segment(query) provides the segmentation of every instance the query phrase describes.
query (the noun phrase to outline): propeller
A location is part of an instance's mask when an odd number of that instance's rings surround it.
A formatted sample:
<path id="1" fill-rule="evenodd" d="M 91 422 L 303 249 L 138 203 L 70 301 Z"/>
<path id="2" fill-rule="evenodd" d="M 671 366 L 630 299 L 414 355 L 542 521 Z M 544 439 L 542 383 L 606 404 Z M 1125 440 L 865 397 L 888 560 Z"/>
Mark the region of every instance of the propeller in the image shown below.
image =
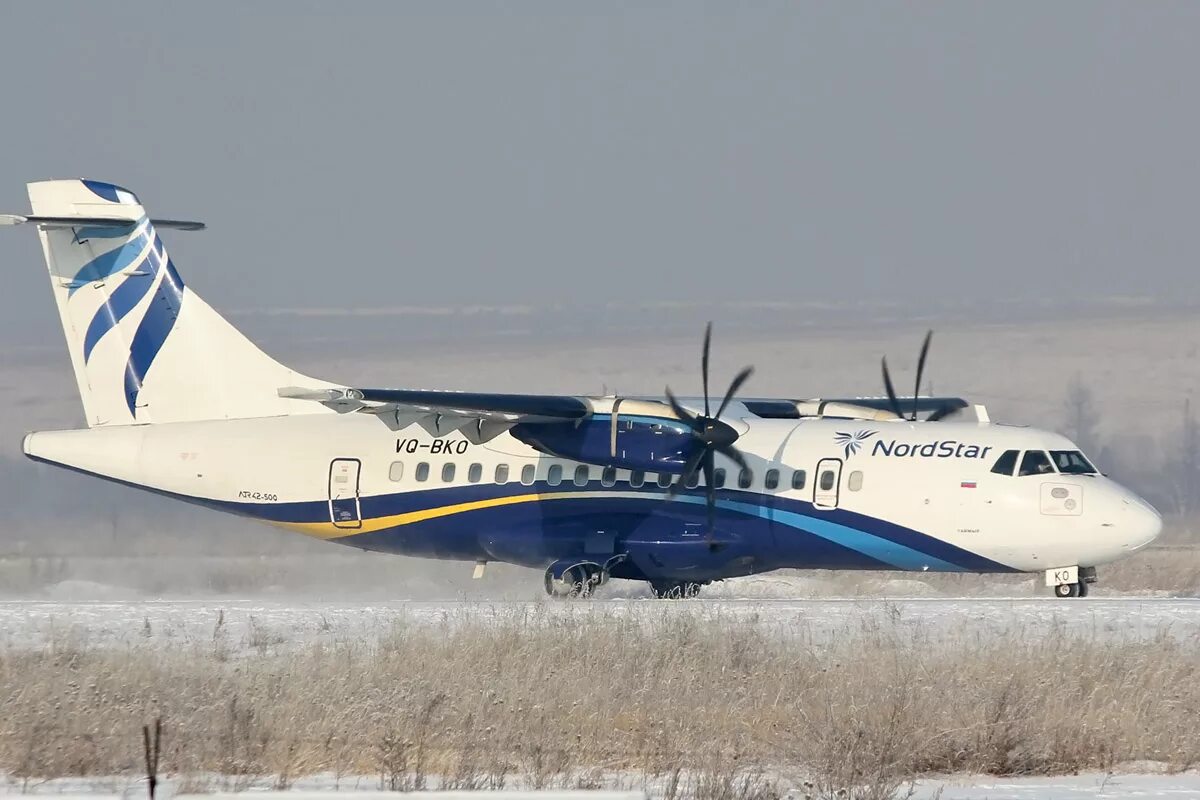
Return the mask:
<path id="1" fill-rule="evenodd" d="M 753 367 L 746 367 L 737 374 L 727 389 L 716 411 L 712 415 L 709 393 L 709 370 L 712 324 L 706 326 L 702 352 L 702 383 L 704 395 L 704 415 L 695 415 L 683 408 L 668 386 L 665 391 L 667 401 L 678 418 L 690 426 L 693 438 L 701 445 L 689 457 L 678 480 L 669 490 L 668 496 L 673 497 L 699 473 L 703 474 L 706 492 L 706 540 L 711 549 L 716 549 L 713 541 L 716 498 L 715 475 L 715 454 L 720 453 L 738 465 L 743 470 L 749 468 L 745 459 L 733 446 L 739 436 L 735 429 L 719 419 L 737 393 L 753 373 Z"/>
<path id="2" fill-rule="evenodd" d="M 916 422 L 918 413 L 920 388 L 922 384 L 923 374 L 932 338 L 932 329 L 925 336 L 920 352 L 917 364 L 915 389 L 913 395 L 913 405 L 910 413 L 906 415 L 902 408 L 895 391 L 888 367 L 886 356 L 882 360 L 882 376 L 891 408 L 897 418 Z M 956 410 L 954 407 L 947 406 L 937 410 L 928 417 L 926 421 L 938 421 Z"/>

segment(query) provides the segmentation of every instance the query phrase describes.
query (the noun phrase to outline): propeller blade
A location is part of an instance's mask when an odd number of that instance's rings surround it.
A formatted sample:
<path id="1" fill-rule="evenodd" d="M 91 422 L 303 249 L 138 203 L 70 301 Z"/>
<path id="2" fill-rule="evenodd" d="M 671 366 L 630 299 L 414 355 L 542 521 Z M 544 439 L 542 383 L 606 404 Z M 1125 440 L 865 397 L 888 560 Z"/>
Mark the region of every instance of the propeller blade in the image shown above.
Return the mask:
<path id="1" fill-rule="evenodd" d="M 735 462 L 741 470 L 745 470 L 749 469 L 748 464 L 740 452 L 731 446 L 716 447 L 716 451 Z"/>
<path id="2" fill-rule="evenodd" d="M 710 321 L 706 326 L 702 354 L 702 380 L 704 400 L 704 413 L 705 417 L 710 416 L 709 397 L 709 367 L 712 324 Z"/>
<path id="3" fill-rule="evenodd" d="M 668 490 L 667 495 L 670 499 L 676 496 L 681 489 L 685 488 L 687 483 L 692 479 L 700 467 L 700 465 L 707 451 L 706 447 L 698 447 L 688 459 L 677 481 Z"/>
<path id="4" fill-rule="evenodd" d="M 694 424 L 696 417 L 690 413 L 680 405 L 678 401 L 669 388 L 668 386 L 665 390 L 665 394 L 669 404 L 676 415 L 681 420 L 687 422 L 694 428 Z"/>
<path id="5" fill-rule="evenodd" d="M 612 409 L 612 416 L 610 430 L 610 457 L 615 459 L 617 452 L 617 445 L 619 408 L 623 399 L 619 398 L 614 401 Z"/>
<path id="6" fill-rule="evenodd" d="M 716 413 L 715 418 L 719 419 L 736 393 L 746 381 L 750 378 L 755 369 L 751 366 L 743 369 L 734 379 L 730 385 Z"/>
<path id="7" fill-rule="evenodd" d="M 882 358 L 882 375 L 886 390 L 889 400 L 891 409 L 898 419 L 903 419 L 904 415 L 900 407 L 890 375 L 887 364 L 886 357 Z"/>
<path id="8" fill-rule="evenodd" d="M 706 449 L 702 465 L 706 490 L 706 542 L 711 550 L 714 546 L 714 525 L 716 497 L 714 457 L 712 449 Z"/>
<path id="9" fill-rule="evenodd" d="M 916 387 L 914 392 L 913 409 L 911 418 L 914 422 L 917 418 L 918 399 L 920 394 L 924 369 L 931 341 L 932 334 L 932 330 L 928 330 L 919 355 L 916 376 Z"/>

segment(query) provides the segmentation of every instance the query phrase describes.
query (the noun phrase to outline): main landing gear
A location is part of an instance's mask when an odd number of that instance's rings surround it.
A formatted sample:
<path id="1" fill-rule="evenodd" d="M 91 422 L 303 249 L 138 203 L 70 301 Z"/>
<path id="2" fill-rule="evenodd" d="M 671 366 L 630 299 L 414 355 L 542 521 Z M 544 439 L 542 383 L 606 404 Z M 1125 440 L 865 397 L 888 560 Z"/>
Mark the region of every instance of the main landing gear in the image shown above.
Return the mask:
<path id="1" fill-rule="evenodd" d="M 669 581 L 665 582 L 651 582 L 651 589 L 655 597 L 659 599 L 690 599 L 698 596 L 702 587 L 702 583 L 686 581 Z"/>
<path id="2" fill-rule="evenodd" d="M 607 559 L 603 564 L 591 561 L 579 561 L 564 559 L 551 564 L 544 573 L 544 588 L 548 595 L 555 598 L 589 598 L 594 590 L 608 582 L 612 569 L 627 558 L 627 554 L 618 554 Z"/>
<path id="3" fill-rule="evenodd" d="M 563 570 L 556 578 L 553 568 L 547 570 L 544 576 L 544 586 L 548 595 L 554 598 L 586 598 L 590 596 L 596 587 L 606 582 L 607 575 L 598 565 L 588 564 L 579 564 Z"/>
<path id="4" fill-rule="evenodd" d="M 1089 593 L 1089 585 L 1097 581 L 1095 567 L 1067 567 L 1047 570 L 1045 574 L 1046 584 L 1052 587 L 1055 596 L 1059 598 L 1075 598 L 1087 597 Z"/>
<path id="5" fill-rule="evenodd" d="M 610 574 L 609 566 L 615 561 L 611 560 L 604 565 L 593 562 L 557 562 L 544 572 L 544 589 L 550 597 L 561 599 L 585 599 L 591 596 L 595 589 L 608 582 Z M 690 599 L 698 596 L 704 584 L 696 581 L 662 580 L 649 582 L 654 598 L 670 600 Z"/>

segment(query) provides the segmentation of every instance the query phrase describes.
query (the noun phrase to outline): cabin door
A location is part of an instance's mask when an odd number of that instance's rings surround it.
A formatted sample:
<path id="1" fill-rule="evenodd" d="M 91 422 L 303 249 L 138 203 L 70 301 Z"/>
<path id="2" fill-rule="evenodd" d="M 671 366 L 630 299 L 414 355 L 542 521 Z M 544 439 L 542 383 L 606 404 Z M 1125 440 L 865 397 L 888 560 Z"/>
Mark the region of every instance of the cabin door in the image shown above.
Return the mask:
<path id="1" fill-rule="evenodd" d="M 814 507 L 818 509 L 833 509 L 838 507 L 840 488 L 840 480 L 842 469 L 842 459 L 831 458 L 818 461 L 814 483 Z"/>
<path id="2" fill-rule="evenodd" d="M 357 459 L 342 458 L 331 461 L 329 473 L 329 509 L 331 521 L 336 528 L 360 529 L 362 522 L 359 495 L 359 482 L 362 463 Z"/>

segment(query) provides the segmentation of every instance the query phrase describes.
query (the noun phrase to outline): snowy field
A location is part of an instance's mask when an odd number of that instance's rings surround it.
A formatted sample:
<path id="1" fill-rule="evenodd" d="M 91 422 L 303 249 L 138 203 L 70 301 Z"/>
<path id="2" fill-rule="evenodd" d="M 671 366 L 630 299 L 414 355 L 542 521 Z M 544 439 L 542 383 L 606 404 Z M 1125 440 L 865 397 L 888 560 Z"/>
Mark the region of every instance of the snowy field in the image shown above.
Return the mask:
<path id="1" fill-rule="evenodd" d="M 600 600 L 592 602 L 471 602 L 314 603 L 249 600 L 88 602 L 0 601 L 0 646 L 22 649 L 56 646 L 122 647 L 135 644 L 170 646 L 211 642 L 219 634 L 235 648 L 278 648 L 371 639 L 404 626 L 451 626 L 490 620 L 553 625 L 599 617 L 626 620 L 649 626 L 692 619 L 729 624 L 762 626 L 781 635 L 801 636 L 818 643 L 885 623 L 908 636 L 932 639 L 975 637 L 983 639 L 1008 633 L 1039 637 L 1056 632 L 1121 641 L 1149 639 L 1165 635 L 1184 641 L 1200 640 L 1200 599 L 1122 598 L 1059 600 L 1052 598 L 969 598 L 843 600 L 725 599 L 665 602 L 650 600 Z"/>
<path id="2" fill-rule="evenodd" d="M 1175 800 L 1200 798 L 1200 773 L 1147 774 L 1115 773 L 1083 773 L 1075 776 L 997 778 L 986 776 L 959 776 L 921 780 L 899 791 L 896 797 L 911 800 Z M 378 800 L 397 794 L 378 792 L 378 777 L 349 777 L 315 776 L 298 780 L 290 791 L 272 791 L 269 786 L 248 785 L 239 795 L 218 791 L 214 795 L 183 794 L 169 777 L 160 785 L 158 797 L 164 800 L 197 800 L 204 797 L 226 800 L 233 796 L 245 796 L 262 800 L 336 800 L 349 796 Z M 17 780 L 0 778 L 0 794 L 20 794 L 58 798 L 62 800 L 135 800 L 146 796 L 145 780 L 111 779 L 57 779 L 30 785 Z M 483 800 L 571 800 L 656 799 L 656 786 L 630 791 L 547 791 L 413 792 L 401 796 L 429 800 L 462 800 L 473 796 Z M 783 800 L 802 800 L 805 796 L 803 786 L 786 794 Z"/>

